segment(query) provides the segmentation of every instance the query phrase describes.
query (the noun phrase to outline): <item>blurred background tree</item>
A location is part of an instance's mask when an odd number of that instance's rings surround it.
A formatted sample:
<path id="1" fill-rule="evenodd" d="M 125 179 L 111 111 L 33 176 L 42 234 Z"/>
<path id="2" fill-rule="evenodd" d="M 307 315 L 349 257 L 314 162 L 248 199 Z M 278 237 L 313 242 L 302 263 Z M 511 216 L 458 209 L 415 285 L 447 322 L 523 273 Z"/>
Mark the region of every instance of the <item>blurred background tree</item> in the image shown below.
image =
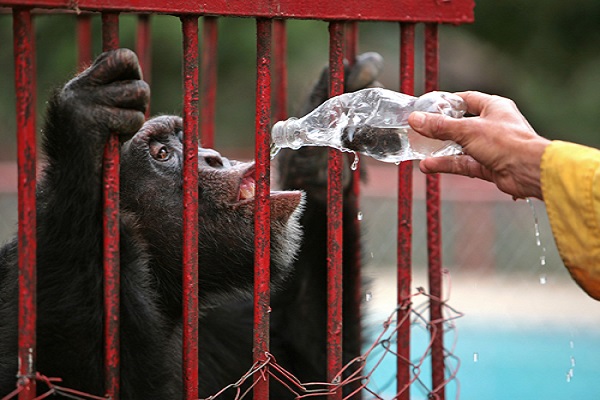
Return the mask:
<path id="1" fill-rule="evenodd" d="M 501 2 L 483 0 L 476 2 L 474 25 L 443 26 L 440 36 L 441 66 L 441 89 L 450 91 L 473 89 L 502 95 L 513 98 L 538 132 L 550 138 L 569 140 L 600 147 L 600 5 L 597 0 L 505 0 Z M 255 53 L 255 20 L 240 18 L 220 18 L 219 23 L 218 88 L 217 101 L 217 148 L 246 147 L 253 144 L 254 117 Z M 35 19 L 36 33 L 38 100 L 38 123 L 42 120 L 44 105 L 53 87 L 59 86 L 76 73 L 75 19 L 73 15 L 37 15 Z M 152 113 L 181 113 L 181 36 L 179 19 L 171 16 L 152 16 Z M 327 23 L 320 21 L 292 21 L 287 21 L 288 31 L 289 101 L 291 114 L 295 110 L 327 61 L 328 38 Z M 3 122 L 0 128 L 0 160 L 12 160 L 16 157 L 12 39 L 12 22 L 10 14 L 0 16 L 0 63 L 0 118 Z M 379 51 L 386 59 L 386 71 L 381 80 L 388 88 L 398 89 L 398 25 L 390 23 L 360 23 L 360 51 Z M 120 26 L 121 46 L 135 47 L 135 17 L 123 13 Z M 93 21 L 94 55 L 100 52 L 100 17 Z M 417 53 L 417 71 L 422 70 L 422 54 Z M 423 92 L 422 84 L 417 84 L 416 93 Z M 422 81 L 422 74 L 418 71 L 417 82 Z M 423 39 L 419 29 L 417 40 Z"/>

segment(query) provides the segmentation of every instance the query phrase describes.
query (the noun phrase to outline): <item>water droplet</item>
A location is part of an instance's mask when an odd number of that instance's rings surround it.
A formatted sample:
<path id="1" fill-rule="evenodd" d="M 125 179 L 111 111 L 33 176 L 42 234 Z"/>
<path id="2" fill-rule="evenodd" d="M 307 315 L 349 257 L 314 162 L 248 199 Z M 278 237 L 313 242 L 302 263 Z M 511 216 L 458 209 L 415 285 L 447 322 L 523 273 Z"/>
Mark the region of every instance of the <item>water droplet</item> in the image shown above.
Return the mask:
<path id="1" fill-rule="evenodd" d="M 575 348 L 574 347 L 574 341 L 571 340 L 569 343 L 571 349 Z"/>
<path id="2" fill-rule="evenodd" d="M 357 219 L 360 221 L 362 221 L 363 218 L 363 214 L 360 210 L 357 215 Z"/>
<path id="3" fill-rule="evenodd" d="M 543 275 L 540 275 L 540 284 L 545 285 L 547 282 L 547 276 L 545 274 L 541 274 Z"/>
<path id="4" fill-rule="evenodd" d="M 400 161 L 396 161 L 394 164 L 397 166 L 401 165 L 400 164 Z"/>
<path id="5" fill-rule="evenodd" d="M 567 381 L 569 384 L 574 376 L 574 372 L 573 368 L 570 368 L 566 374 Z"/>
<path id="6" fill-rule="evenodd" d="M 540 264 L 543 266 L 547 265 L 546 264 L 546 259 L 545 255 L 541 255 L 540 258 Z"/>
<path id="7" fill-rule="evenodd" d="M 570 358 L 571 363 L 571 367 L 575 367 L 576 364 L 575 359 L 572 355 Z"/>
<path id="8" fill-rule="evenodd" d="M 370 257 L 373 258 L 374 258 L 374 253 L 372 252 L 370 252 Z"/>
<path id="9" fill-rule="evenodd" d="M 365 298 L 366 302 L 370 302 L 371 301 L 373 297 L 372 292 L 370 292 L 370 291 L 366 293 Z"/>
<path id="10" fill-rule="evenodd" d="M 272 143 L 270 146 L 270 159 L 273 160 L 276 155 L 277 155 L 281 148 L 278 146 Z"/>
<path id="11" fill-rule="evenodd" d="M 359 161 L 359 157 L 357 153 L 354 153 L 354 160 L 351 166 L 351 170 L 354 171 L 358 168 Z"/>
<path id="12" fill-rule="evenodd" d="M 479 361 L 479 355 L 476 351 L 474 354 L 473 352 L 473 362 L 476 363 Z"/>

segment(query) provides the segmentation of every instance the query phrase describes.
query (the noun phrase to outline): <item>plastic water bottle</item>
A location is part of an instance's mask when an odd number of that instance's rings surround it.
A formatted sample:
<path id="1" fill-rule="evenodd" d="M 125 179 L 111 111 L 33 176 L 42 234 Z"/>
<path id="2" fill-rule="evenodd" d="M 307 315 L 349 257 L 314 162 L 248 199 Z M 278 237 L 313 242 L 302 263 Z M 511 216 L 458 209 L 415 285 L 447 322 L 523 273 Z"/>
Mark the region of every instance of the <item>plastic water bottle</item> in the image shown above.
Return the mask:
<path id="1" fill-rule="evenodd" d="M 427 138 L 413 131 L 407 121 L 411 112 L 416 111 L 439 113 L 458 118 L 464 116 L 467 104 L 457 95 L 446 92 L 429 92 L 419 97 L 415 97 L 382 88 L 370 88 L 333 97 L 302 118 L 293 118 L 277 122 L 272 129 L 272 157 L 282 148 L 298 149 L 304 146 L 328 146 L 345 151 L 358 152 L 372 157 L 380 161 L 397 163 L 403 161 L 430 157 L 461 154 L 463 149 L 454 142 Z"/>

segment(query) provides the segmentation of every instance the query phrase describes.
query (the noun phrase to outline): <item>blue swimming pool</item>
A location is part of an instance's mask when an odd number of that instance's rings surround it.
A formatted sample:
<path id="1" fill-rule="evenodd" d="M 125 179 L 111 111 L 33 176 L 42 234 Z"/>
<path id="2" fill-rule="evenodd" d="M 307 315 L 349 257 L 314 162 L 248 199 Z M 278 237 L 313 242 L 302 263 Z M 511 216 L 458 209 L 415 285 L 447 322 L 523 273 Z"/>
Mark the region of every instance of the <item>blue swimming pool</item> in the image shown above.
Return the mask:
<path id="1" fill-rule="evenodd" d="M 600 399 L 600 332 L 587 332 L 581 328 L 573 329 L 565 329 L 548 327 L 526 328 L 521 330 L 505 329 L 501 326 L 482 327 L 478 326 L 462 326 L 458 325 L 458 338 L 455 354 L 460 360 L 460 367 L 458 373 L 458 384 L 451 383 L 446 391 L 447 399 L 476 400 L 529 400 L 534 399 L 557 400 Z M 395 358 L 387 356 L 375 372 L 373 384 L 369 387 L 378 387 L 380 395 L 386 399 L 392 399 L 395 393 L 394 375 L 395 371 Z M 427 333 L 421 330 L 414 330 L 412 343 L 413 349 L 424 349 L 428 340 Z M 427 399 L 427 393 L 415 387 L 411 392 L 411 399 Z M 420 375 L 429 385 L 430 377 L 429 367 L 425 365 Z"/>

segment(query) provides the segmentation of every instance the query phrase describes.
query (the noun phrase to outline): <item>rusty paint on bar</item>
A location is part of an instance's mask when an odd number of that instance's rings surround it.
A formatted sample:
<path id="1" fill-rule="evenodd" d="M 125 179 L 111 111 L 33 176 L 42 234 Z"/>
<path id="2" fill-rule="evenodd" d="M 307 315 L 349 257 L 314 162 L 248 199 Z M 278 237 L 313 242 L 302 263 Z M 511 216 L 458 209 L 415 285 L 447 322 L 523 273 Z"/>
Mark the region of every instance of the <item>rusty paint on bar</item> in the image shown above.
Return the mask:
<path id="1" fill-rule="evenodd" d="M 90 65 L 92 60 L 92 27 L 91 14 L 81 14 L 77 16 L 77 65 L 79 70 L 82 71 Z"/>
<path id="2" fill-rule="evenodd" d="M 358 240 L 354 242 L 345 240 L 344 251 L 346 256 L 354 258 L 350 264 L 351 268 L 344 270 L 352 276 L 354 281 L 361 282 L 362 270 L 362 249 L 360 241 L 361 235 L 361 226 L 362 222 L 358 215 L 360 210 L 361 174 L 362 168 L 359 161 L 358 167 L 352 172 L 353 176 L 352 187 L 352 196 L 343 200 L 349 202 L 348 209 L 356 211 L 357 214 L 350 218 L 354 226 L 351 231 L 354 231 Z M 345 22 L 344 43 L 344 57 L 350 67 L 354 65 L 358 54 L 359 30 L 359 25 L 357 21 Z M 363 297 L 363 288 L 361 284 L 357 284 L 353 289 L 352 297 L 350 301 L 346 300 L 348 305 L 342 312 L 346 319 L 350 316 L 356 321 L 361 321 Z M 351 397 L 356 400 L 363 399 L 362 390 L 360 390 L 361 382 L 357 380 L 350 382 L 347 386 L 347 390 L 352 393 L 356 393 Z M 344 155 L 350 164 L 354 163 L 356 158 L 360 160 L 359 154 L 349 153 Z M 354 329 L 352 334 L 362 343 L 362 329 Z M 357 369 L 351 369 L 348 373 L 353 373 Z"/>
<path id="3" fill-rule="evenodd" d="M 254 229 L 255 235 L 254 284 L 254 345 L 253 352 L 254 362 L 264 362 L 270 345 L 269 331 L 270 327 L 269 311 L 270 307 L 270 165 L 270 149 L 271 83 L 271 63 L 272 19 L 257 19 L 257 75 L 256 98 L 256 123 L 255 160 L 256 164 L 255 177 L 256 186 L 255 199 L 255 212 Z M 254 399 L 269 399 L 269 382 L 265 378 L 269 374 L 254 374 L 254 381 L 256 385 L 254 389 Z"/>
<path id="4" fill-rule="evenodd" d="M 33 33 L 30 10 L 14 9 L 13 14 L 14 47 L 18 158 L 18 242 L 19 288 L 18 349 L 19 368 L 18 375 L 22 390 L 19 394 L 19 400 L 29 400 L 36 397 L 36 383 L 34 379 L 36 371 L 36 284 L 37 280 L 36 269 L 36 202 L 35 193 L 36 181 L 35 82 Z"/>
<path id="5" fill-rule="evenodd" d="M 410 396 L 411 368 L 410 359 L 410 319 L 411 313 L 410 290 L 412 282 L 412 261 L 411 257 L 412 247 L 412 211 L 413 183 L 412 179 L 413 167 L 412 161 L 405 161 L 398 166 L 398 215 L 397 268 L 397 302 L 399 306 L 397 319 L 401 324 L 398 329 L 397 388 L 399 400 L 408 400 Z M 400 23 L 400 91 L 407 94 L 414 95 L 414 89 L 415 23 Z"/>
<path id="6" fill-rule="evenodd" d="M 75 2 L 71 0 L 2 0 L 0 5 L 11 6 L 25 6 L 47 8 L 60 8 L 74 10 L 137 12 L 219 15 L 225 16 L 312 19 L 335 21 L 359 20 L 364 21 L 427 22 L 450 23 L 457 24 L 474 22 L 474 0 L 380 0 L 376 2 L 368 2 L 357 0 L 347 0 L 341 8 L 339 3 L 334 1 L 310 0 L 266 0 L 244 1 L 215 0 L 208 2 L 192 2 L 185 0 L 171 0 L 167 2 L 160 0 L 79 0 Z"/>
<path id="7" fill-rule="evenodd" d="M 111 133 L 105 146 L 103 158 L 103 223 L 104 239 L 103 243 L 104 261 L 104 326 L 105 348 L 104 360 L 105 364 L 105 392 L 112 399 L 118 400 L 120 389 L 120 343 L 119 336 L 120 314 L 120 281 L 119 224 L 119 139 L 117 133 Z M 102 13 L 102 42 L 103 52 L 119 47 L 119 15 L 115 13 Z"/>
<path id="8" fill-rule="evenodd" d="M 206 16 L 203 19 L 203 36 L 201 60 L 202 65 L 201 100 L 201 117 L 200 121 L 201 125 L 201 143 L 203 147 L 210 148 L 214 148 L 215 143 L 214 139 L 215 127 L 215 108 L 217 92 L 218 40 L 218 17 Z"/>
<path id="9" fill-rule="evenodd" d="M 340 151 L 333 149 L 329 149 L 328 164 L 327 221 L 328 250 L 327 255 L 327 268 L 328 272 L 327 287 L 328 309 L 327 332 L 327 380 L 332 383 L 342 378 L 337 376 L 342 366 L 342 257 L 343 219 L 341 172 L 342 168 L 342 155 Z M 344 26 L 343 22 L 331 22 L 329 26 L 330 43 L 329 52 L 330 82 L 329 95 L 334 96 L 344 93 L 344 67 L 343 62 Z M 342 399 L 342 392 L 341 387 L 329 396 L 330 399 Z"/>
<path id="10" fill-rule="evenodd" d="M 198 16 L 182 16 L 183 50 L 184 108 L 183 113 L 184 124 L 183 155 L 184 160 L 183 171 L 183 317 L 183 376 L 184 398 L 188 400 L 198 399 L 198 289 L 198 140 L 199 73 L 198 34 Z"/>
<path id="11" fill-rule="evenodd" d="M 443 336 L 442 295 L 441 252 L 440 179 L 439 174 L 426 176 L 426 209 L 427 229 L 428 269 L 430 300 L 430 331 L 432 338 L 431 360 L 432 366 L 432 396 L 437 400 L 445 400 L 445 366 Z M 426 24 L 425 29 L 425 88 L 426 92 L 437 90 L 439 77 L 438 24 Z"/>

